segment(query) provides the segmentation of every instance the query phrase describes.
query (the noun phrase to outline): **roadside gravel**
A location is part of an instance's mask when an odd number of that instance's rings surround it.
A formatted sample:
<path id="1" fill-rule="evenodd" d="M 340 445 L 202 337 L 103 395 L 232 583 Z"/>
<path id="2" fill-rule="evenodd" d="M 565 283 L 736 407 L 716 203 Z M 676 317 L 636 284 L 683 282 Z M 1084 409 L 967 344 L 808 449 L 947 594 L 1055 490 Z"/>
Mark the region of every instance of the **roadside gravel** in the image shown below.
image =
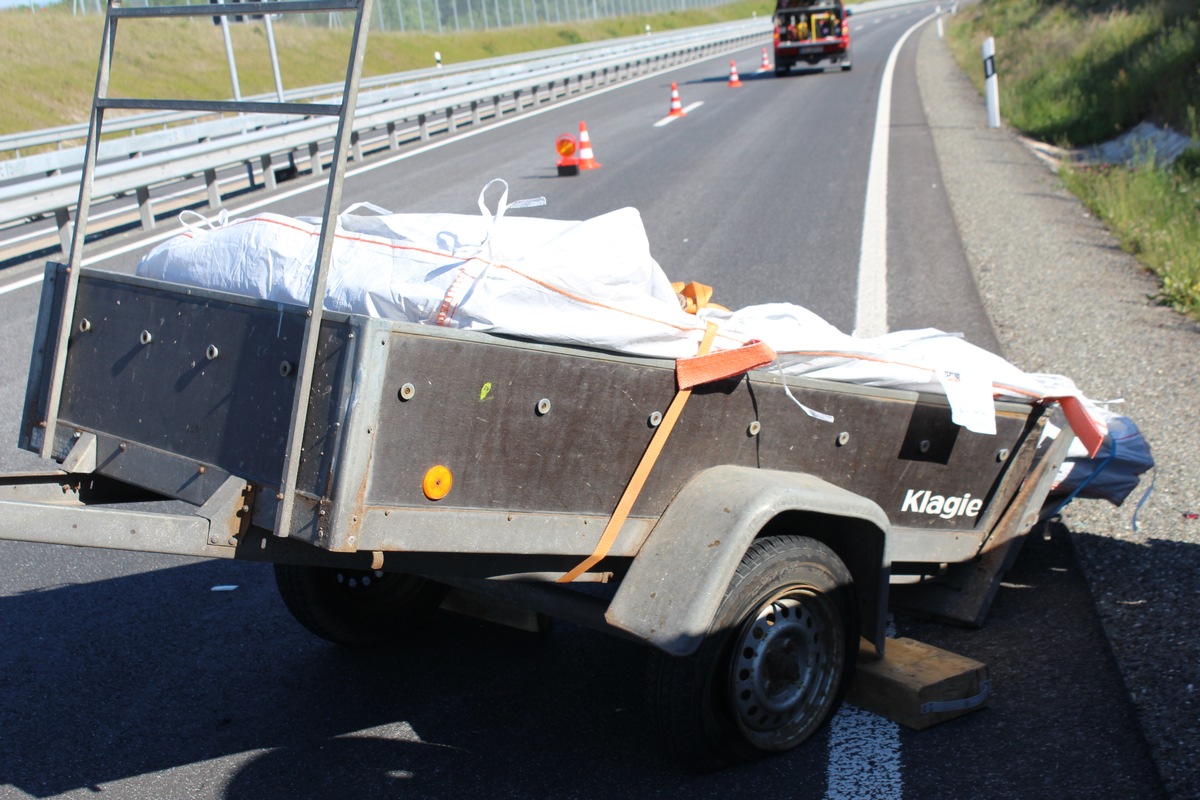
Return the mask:
<path id="1" fill-rule="evenodd" d="M 1066 374 L 1094 399 L 1126 399 L 1116 410 L 1132 417 L 1146 435 L 1157 463 L 1153 491 L 1132 527 L 1133 508 L 1152 478 L 1150 474 L 1120 509 L 1100 500 L 1074 501 L 1062 515 L 1143 730 L 1172 798 L 1200 800 L 1200 635 L 1200 521 L 1185 515 L 1200 511 L 1200 325 L 1152 301 L 1158 285 L 1121 249 L 1103 226 L 1020 141 L 1013 130 L 987 128 L 985 105 L 930 24 L 921 33 L 917 62 L 919 84 L 943 176 L 969 260 L 1005 356 L 1025 370 Z"/>

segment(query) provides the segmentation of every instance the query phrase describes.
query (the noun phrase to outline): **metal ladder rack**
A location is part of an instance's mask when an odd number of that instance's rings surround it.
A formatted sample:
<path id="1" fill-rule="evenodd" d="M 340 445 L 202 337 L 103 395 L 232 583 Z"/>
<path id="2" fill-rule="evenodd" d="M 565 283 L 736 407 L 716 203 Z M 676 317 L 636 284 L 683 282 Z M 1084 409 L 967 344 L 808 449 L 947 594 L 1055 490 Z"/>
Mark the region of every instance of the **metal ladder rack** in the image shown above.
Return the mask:
<path id="1" fill-rule="evenodd" d="M 349 129 L 355 114 L 373 0 L 280 0 L 254 9 L 275 14 L 355 12 L 355 22 L 341 104 L 324 104 L 248 101 L 215 101 L 131 98 L 109 96 L 109 82 L 119 20 L 188 17 L 224 17 L 247 14 L 246 5 L 222 4 L 123 7 L 120 0 L 108 0 L 75 222 L 69 251 L 67 275 L 52 359 L 41 456 L 49 459 L 53 452 L 67 358 L 67 346 L 73 322 L 83 250 L 104 115 L 108 109 L 173 110 L 224 113 L 252 112 L 338 117 L 333 159 L 329 172 L 315 274 L 308 306 L 279 494 L 275 534 L 287 537 L 292 525 L 293 504 L 285 500 L 294 496 L 299 469 L 301 445 L 311 387 L 330 261 L 350 142 Z"/>

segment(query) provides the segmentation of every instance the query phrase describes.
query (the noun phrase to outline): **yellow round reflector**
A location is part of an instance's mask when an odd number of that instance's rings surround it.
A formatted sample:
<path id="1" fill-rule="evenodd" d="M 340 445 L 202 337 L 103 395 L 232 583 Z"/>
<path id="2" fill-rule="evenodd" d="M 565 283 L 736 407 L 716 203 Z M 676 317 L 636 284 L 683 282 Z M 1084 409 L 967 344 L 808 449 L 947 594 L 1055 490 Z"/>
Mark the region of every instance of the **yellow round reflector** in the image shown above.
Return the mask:
<path id="1" fill-rule="evenodd" d="M 438 465 L 429 469 L 423 478 L 422 489 L 427 498 L 434 501 L 444 498 L 451 490 L 453 479 L 450 471 L 446 466 Z"/>
<path id="2" fill-rule="evenodd" d="M 572 155 L 576 152 L 577 142 L 575 138 L 569 134 L 561 134 L 556 141 L 556 149 L 560 156 L 567 157 Z"/>

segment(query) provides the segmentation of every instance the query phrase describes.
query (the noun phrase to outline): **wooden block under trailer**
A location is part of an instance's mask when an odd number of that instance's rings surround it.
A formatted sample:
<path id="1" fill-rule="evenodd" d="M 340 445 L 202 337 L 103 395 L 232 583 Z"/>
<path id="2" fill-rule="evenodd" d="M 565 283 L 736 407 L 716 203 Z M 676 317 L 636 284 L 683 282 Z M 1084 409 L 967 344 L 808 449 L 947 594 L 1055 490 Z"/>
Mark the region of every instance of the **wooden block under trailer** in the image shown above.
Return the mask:
<path id="1" fill-rule="evenodd" d="M 987 666 L 981 662 L 907 638 L 887 639 L 884 657 L 880 658 L 869 645 L 861 647 L 855 676 L 846 697 L 847 702 L 918 731 L 986 706 L 991 687 Z"/>

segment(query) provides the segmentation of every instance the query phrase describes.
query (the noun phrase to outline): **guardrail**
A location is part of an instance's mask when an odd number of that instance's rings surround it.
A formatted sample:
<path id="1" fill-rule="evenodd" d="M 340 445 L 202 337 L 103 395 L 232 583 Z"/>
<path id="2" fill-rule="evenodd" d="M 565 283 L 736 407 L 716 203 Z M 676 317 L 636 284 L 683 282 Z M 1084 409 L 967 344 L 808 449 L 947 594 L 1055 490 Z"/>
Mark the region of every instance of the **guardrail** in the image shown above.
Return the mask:
<path id="1" fill-rule="evenodd" d="M 397 149 L 406 141 L 429 139 L 437 129 L 453 132 L 461 124 L 481 124 L 486 117 L 497 119 L 558 98 L 651 71 L 762 42 L 771 30 L 768 18 L 695 28 L 673 33 L 561 49 L 549 56 L 527 53 L 519 60 L 465 71 L 438 77 L 436 81 L 405 84 L 362 94 L 352 128 L 352 159 L 361 161 L 366 135 L 375 133 L 382 147 Z M 333 139 L 337 124 L 326 117 L 286 119 L 249 103 L 250 114 L 162 131 L 105 142 L 99 156 L 110 160 L 96 167 L 91 198 L 102 199 L 135 194 L 143 228 L 155 227 L 152 190 L 203 174 L 210 208 L 217 208 L 221 201 L 217 171 L 258 162 L 267 188 L 275 188 L 274 158 L 285 157 L 293 164 L 298 156 L 314 174 L 323 171 L 319 145 Z M 71 240 L 71 212 L 77 202 L 81 171 L 48 158 L 29 157 L 27 173 L 40 176 L 0 187 L 0 223 L 54 216 L 65 253 Z M 399 127 L 407 122 L 412 129 L 403 135 Z M 58 151 L 65 162 L 75 154 Z"/>
<path id="2" fill-rule="evenodd" d="M 422 84 L 429 83 L 434 88 L 449 88 L 462 75 L 513 67 L 528 63 L 534 57 L 539 61 L 562 59 L 565 63 L 578 60 L 580 54 L 619 47 L 627 39 L 616 39 L 560 47 L 529 53 L 519 53 L 457 64 L 452 64 L 365 78 L 359 83 L 363 90 L 404 86 L 420 88 Z M 0 135 L 0 152 L 13 152 L 14 158 L 0 162 L 0 179 L 35 173 L 37 169 L 26 169 L 14 165 L 30 156 L 21 157 L 20 150 L 55 144 L 64 153 L 63 143 L 87 139 L 88 123 L 82 122 L 69 125 Z M 106 121 L 105 130 L 109 133 L 121 133 L 202 119 L 203 115 L 195 112 L 155 111 L 148 113 L 128 116 Z M 335 95 L 341 90 L 341 83 L 318 85 L 285 90 L 283 99 L 290 102 L 315 101 Z M 273 92 L 245 97 L 249 101 L 269 101 L 277 98 Z M 644 37 L 629 37 L 628 41 L 636 43 Z"/>

